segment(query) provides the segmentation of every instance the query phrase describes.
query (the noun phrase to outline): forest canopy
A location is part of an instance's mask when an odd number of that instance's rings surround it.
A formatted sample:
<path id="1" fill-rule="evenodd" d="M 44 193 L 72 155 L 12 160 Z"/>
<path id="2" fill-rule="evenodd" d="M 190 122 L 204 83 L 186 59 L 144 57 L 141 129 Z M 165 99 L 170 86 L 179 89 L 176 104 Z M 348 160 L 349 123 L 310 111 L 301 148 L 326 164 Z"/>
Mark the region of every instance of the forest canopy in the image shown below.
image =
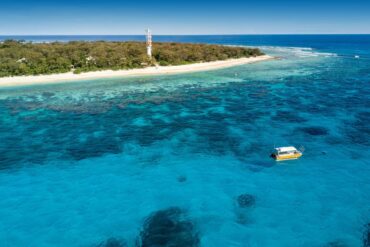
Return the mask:
<path id="1" fill-rule="evenodd" d="M 0 77 L 24 75 L 34 75 L 60 73 L 73 71 L 75 73 L 112 69 L 113 70 L 140 68 L 151 66 L 158 64 L 162 66 L 186 64 L 200 62 L 205 62 L 263 55 L 259 49 L 255 48 L 236 47 L 217 45 L 201 44 L 179 43 L 153 43 L 153 58 L 149 59 L 146 54 L 146 45 L 142 42 L 108 42 L 104 41 L 88 42 L 80 41 L 44 43 L 35 43 L 11 40 L 7 40 L 0 43 Z"/>

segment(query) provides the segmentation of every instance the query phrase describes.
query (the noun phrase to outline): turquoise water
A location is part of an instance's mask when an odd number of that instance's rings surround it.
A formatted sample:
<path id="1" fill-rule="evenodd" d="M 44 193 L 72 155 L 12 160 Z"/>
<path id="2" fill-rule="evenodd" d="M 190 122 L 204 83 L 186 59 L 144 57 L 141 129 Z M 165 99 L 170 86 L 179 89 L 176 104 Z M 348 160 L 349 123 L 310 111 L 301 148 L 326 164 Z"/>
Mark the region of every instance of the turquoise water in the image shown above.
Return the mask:
<path id="1" fill-rule="evenodd" d="M 53 85 L 0 89 L 0 241 L 2 246 L 260 246 L 367 246 L 370 218 L 370 36 L 349 37 L 347 43 L 340 39 L 308 41 L 296 36 L 297 47 L 289 37 L 289 44 L 283 44 L 280 35 L 274 44 L 273 37 L 253 44 L 282 59 L 213 71 L 170 76 L 99 80 Z M 304 156 L 299 160 L 276 163 L 268 157 L 272 147 L 286 145 L 304 146 Z M 233 40 L 226 39 L 229 45 L 244 45 L 236 35 Z"/>

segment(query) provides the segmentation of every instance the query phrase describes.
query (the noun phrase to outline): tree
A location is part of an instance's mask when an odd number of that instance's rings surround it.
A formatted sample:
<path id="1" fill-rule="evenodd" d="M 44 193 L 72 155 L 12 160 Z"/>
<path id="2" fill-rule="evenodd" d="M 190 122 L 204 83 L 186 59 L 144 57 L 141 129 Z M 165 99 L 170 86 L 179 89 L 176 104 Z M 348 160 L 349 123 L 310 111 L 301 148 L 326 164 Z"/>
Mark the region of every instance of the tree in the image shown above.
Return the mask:
<path id="1" fill-rule="evenodd" d="M 145 43 L 139 42 L 107 42 L 103 41 L 89 42 L 74 41 L 66 43 L 57 42 L 49 43 L 35 43 L 11 40 L 6 40 L 0 44 L 0 76 L 32 75 L 58 73 L 71 71 L 74 68 L 76 73 L 88 71 L 111 69 L 121 69 L 140 68 L 146 66 L 151 66 L 157 63 L 164 66 L 171 65 L 177 65 L 197 62 L 221 60 L 232 58 L 246 57 L 262 55 L 262 52 L 257 48 L 232 47 L 216 45 L 198 44 L 174 43 L 154 43 L 153 50 L 153 58 L 149 59 L 146 54 L 146 50 Z"/>

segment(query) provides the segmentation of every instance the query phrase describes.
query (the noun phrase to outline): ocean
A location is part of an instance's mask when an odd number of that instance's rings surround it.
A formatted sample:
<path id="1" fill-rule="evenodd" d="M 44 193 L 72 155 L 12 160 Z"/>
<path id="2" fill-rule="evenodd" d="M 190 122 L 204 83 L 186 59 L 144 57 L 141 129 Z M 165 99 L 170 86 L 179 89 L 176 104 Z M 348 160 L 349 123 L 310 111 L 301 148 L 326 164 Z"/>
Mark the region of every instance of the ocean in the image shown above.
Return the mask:
<path id="1" fill-rule="evenodd" d="M 225 36 L 153 36 L 154 41 L 190 42 L 259 47 L 266 53 L 280 59 L 212 71 L 165 76 L 90 80 L 72 83 L 8 88 L 0 88 L 0 246 L 59 246 L 136 246 L 221 247 L 230 246 L 319 247 L 370 246 L 370 35 L 229 35 Z M 143 40 L 144 36 L 0 36 L 0 40 L 11 38 L 40 42 L 79 40 Z M 302 158 L 291 161 L 277 162 L 268 157 L 275 146 L 291 146 L 301 147 L 304 152 Z"/>

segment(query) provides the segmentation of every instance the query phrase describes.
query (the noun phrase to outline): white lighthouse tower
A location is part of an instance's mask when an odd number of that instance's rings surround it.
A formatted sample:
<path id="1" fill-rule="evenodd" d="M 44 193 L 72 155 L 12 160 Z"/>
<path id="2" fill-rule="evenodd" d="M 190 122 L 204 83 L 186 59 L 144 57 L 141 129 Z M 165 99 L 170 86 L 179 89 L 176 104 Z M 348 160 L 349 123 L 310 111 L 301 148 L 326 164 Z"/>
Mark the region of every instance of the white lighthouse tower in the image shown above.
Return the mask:
<path id="1" fill-rule="evenodd" d="M 151 30 L 148 28 L 146 31 L 146 38 L 147 54 L 150 59 L 152 56 L 152 37 Z"/>

